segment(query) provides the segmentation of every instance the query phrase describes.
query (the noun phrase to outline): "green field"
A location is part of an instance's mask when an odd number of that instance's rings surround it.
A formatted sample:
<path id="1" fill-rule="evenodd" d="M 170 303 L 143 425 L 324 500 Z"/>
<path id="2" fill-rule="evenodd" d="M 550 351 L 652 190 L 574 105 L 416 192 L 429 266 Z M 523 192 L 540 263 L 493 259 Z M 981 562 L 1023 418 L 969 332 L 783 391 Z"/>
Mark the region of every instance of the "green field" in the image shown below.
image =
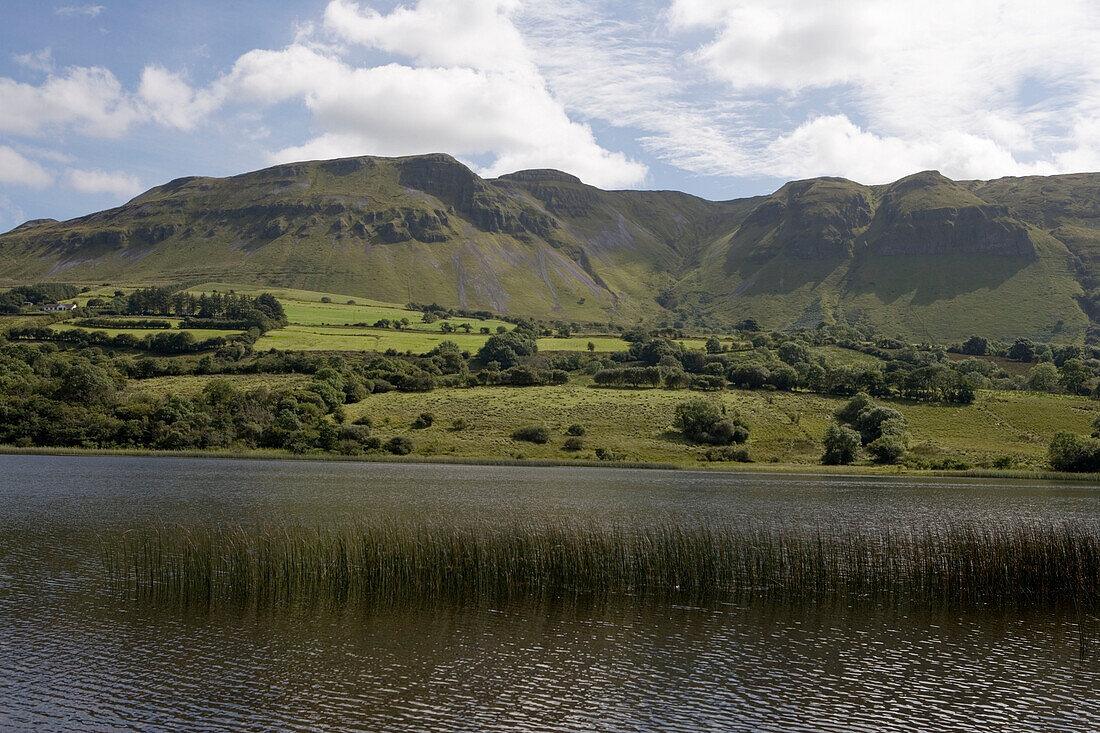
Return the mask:
<path id="1" fill-rule="evenodd" d="M 311 379 L 306 375 L 294 374 L 246 374 L 227 376 L 221 375 L 182 375 L 129 381 L 127 387 L 128 391 L 134 394 L 148 394 L 158 396 L 178 395 L 190 397 L 200 394 L 207 384 L 216 380 L 228 380 L 239 390 L 246 391 L 261 387 L 271 390 L 288 390 L 306 386 Z"/>
<path id="2" fill-rule="evenodd" d="M 427 393 L 389 393 L 374 395 L 348 409 L 349 417 L 372 416 L 378 436 L 408 435 L 415 441 L 417 454 L 478 458 L 524 457 L 538 459 L 592 459 L 598 446 L 622 454 L 627 460 L 699 465 L 701 447 L 687 444 L 671 425 L 676 404 L 697 394 L 679 391 L 594 389 L 580 383 L 557 387 L 440 389 Z M 1024 392 L 981 392 L 973 406 L 954 406 L 883 400 L 906 415 L 913 437 L 913 453 L 928 458 L 952 457 L 974 464 L 1012 455 L 1016 467 L 1045 468 L 1047 446 L 1055 431 L 1065 429 L 1087 434 L 1096 412 L 1095 402 L 1083 398 Z M 835 410 L 844 400 L 815 394 L 732 390 L 707 396 L 743 413 L 751 424 L 750 451 L 754 461 L 817 465 L 821 452 L 821 440 Z M 552 429 L 552 443 L 543 446 L 512 441 L 510 435 L 518 426 L 542 424 Z M 585 450 L 573 453 L 562 450 L 566 428 L 575 422 L 586 427 Z M 422 431 L 408 428 L 417 415 L 426 411 L 435 413 L 435 425 Z M 465 420 L 470 426 L 458 432 L 450 429 L 455 419 Z"/>
<path id="3" fill-rule="evenodd" d="M 504 321 L 493 319 L 485 320 L 461 317 L 442 319 L 429 324 L 423 322 L 424 314 L 420 311 L 410 310 L 399 304 L 381 302 L 342 294 L 326 293 L 292 289 L 245 286 L 223 283 L 209 283 L 187 290 L 195 294 L 218 292 L 225 293 L 232 291 L 239 294 L 256 295 L 265 292 L 273 294 L 280 300 L 291 324 L 311 326 L 327 325 L 332 326 L 349 326 L 363 323 L 371 325 L 382 319 L 399 321 L 404 317 L 410 321 L 409 330 L 441 332 L 444 320 L 456 327 L 463 323 L 468 323 L 476 333 L 485 326 L 493 332 L 500 326 L 510 329 L 512 325 Z"/>
<path id="4" fill-rule="evenodd" d="M 151 329 L 129 328 L 98 328 L 78 326 L 68 322 L 61 322 L 48 326 L 52 330 L 60 331 L 81 330 L 106 333 L 111 336 L 116 336 L 124 334 L 128 334 L 138 338 L 142 338 L 147 335 L 151 335 L 183 331 L 194 336 L 196 340 L 201 341 L 217 337 L 227 337 L 242 334 L 241 330 L 209 329 Z"/>
<path id="5" fill-rule="evenodd" d="M 392 349 L 402 352 L 426 353 L 444 341 L 452 341 L 464 350 L 477 351 L 489 337 L 483 334 L 458 332 L 446 334 L 440 332 L 344 327 L 309 326 L 293 324 L 284 328 L 268 332 L 254 345 L 257 352 L 271 349 L 308 351 L 384 351 Z M 597 352 L 623 351 L 629 345 L 619 338 L 605 336 L 579 337 L 566 338 L 542 338 L 537 341 L 541 352 L 562 351 L 585 351 L 590 340 L 596 347 Z"/>

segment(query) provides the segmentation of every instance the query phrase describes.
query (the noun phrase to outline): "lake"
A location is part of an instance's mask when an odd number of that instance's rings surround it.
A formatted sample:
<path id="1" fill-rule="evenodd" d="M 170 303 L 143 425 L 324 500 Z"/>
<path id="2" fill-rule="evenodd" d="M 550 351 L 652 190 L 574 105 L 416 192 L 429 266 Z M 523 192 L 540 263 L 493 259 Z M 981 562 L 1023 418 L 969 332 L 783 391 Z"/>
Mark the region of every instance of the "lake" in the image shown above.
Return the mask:
<path id="1" fill-rule="evenodd" d="M 361 613 L 250 611 L 186 612 L 127 601 L 104 581 L 100 537 L 155 523 L 324 526 L 379 517 L 510 519 L 530 517 L 594 518 L 637 523 L 689 518 L 815 526 L 919 526 L 960 519 L 1100 522 L 1100 487 L 1089 484 L 669 471 L 101 457 L 0 456 L 0 728 L 79 730 L 181 728 L 251 730 L 769 730 L 1100 730 L 1100 619 L 1050 611 L 927 611 L 873 606 L 720 604 L 704 607 L 630 603 L 583 606 L 477 604 Z"/>

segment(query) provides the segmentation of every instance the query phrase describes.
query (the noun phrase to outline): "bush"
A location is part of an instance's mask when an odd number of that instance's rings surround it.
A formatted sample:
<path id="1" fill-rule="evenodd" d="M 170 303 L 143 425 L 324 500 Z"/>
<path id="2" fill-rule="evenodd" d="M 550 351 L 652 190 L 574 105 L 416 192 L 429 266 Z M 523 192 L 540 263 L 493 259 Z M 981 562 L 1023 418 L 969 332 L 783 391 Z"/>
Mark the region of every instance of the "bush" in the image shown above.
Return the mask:
<path id="1" fill-rule="evenodd" d="M 586 431 L 584 427 L 578 424 L 573 424 L 568 427 L 566 433 L 571 436 L 584 436 Z"/>
<path id="2" fill-rule="evenodd" d="M 855 429 L 860 432 L 863 444 L 867 445 L 878 439 L 884 431 L 884 427 L 887 422 L 899 423 L 904 429 L 905 423 L 904 416 L 898 411 L 890 407 L 873 406 L 861 411 L 854 424 Z"/>
<path id="3" fill-rule="evenodd" d="M 371 433 L 371 429 L 368 425 L 343 425 L 339 427 L 338 434 L 339 441 L 352 441 L 361 444 L 365 443 L 370 437 Z"/>
<path id="4" fill-rule="evenodd" d="M 877 462 L 892 464 L 901 460 L 909 449 L 910 437 L 903 422 L 898 420 L 888 420 L 882 423 L 879 436 L 866 447 Z"/>
<path id="5" fill-rule="evenodd" d="M 850 424 L 854 424 L 860 413 L 866 409 L 875 406 L 869 395 L 864 392 L 860 392 L 835 412 L 836 419 L 843 423 Z"/>
<path id="6" fill-rule="evenodd" d="M 423 412 L 413 422 L 411 426 L 414 429 L 424 429 L 432 426 L 435 418 L 433 413 L 427 412 Z"/>
<path id="7" fill-rule="evenodd" d="M 451 430 L 456 432 L 464 430 L 468 428 L 469 424 L 466 420 L 462 418 L 458 418 L 453 421 L 451 426 Z"/>
<path id="8" fill-rule="evenodd" d="M 511 436 L 513 440 L 542 444 L 549 442 L 550 438 L 550 431 L 544 426 L 525 426 L 514 431 Z"/>
<path id="9" fill-rule="evenodd" d="M 597 448 L 595 452 L 597 459 L 603 461 L 622 461 L 626 459 L 624 455 L 609 449 L 601 448 Z"/>
<path id="10" fill-rule="evenodd" d="M 723 408 L 717 404 L 702 398 L 696 398 L 681 403 L 677 406 L 674 424 L 691 442 L 719 445 L 726 445 L 746 442 L 749 436 L 749 430 L 736 412 L 727 416 Z"/>
<path id="11" fill-rule="evenodd" d="M 369 428 L 373 427 L 373 421 L 371 417 L 367 416 L 360 416 L 353 421 L 353 425 L 367 426 L 365 427 Z"/>
<path id="12" fill-rule="evenodd" d="M 858 456 L 861 445 L 861 435 L 850 428 L 833 424 L 830 424 L 826 431 L 824 442 L 825 451 L 821 460 L 824 465 L 848 465 L 855 461 Z"/>
<path id="13" fill-rule="evenodd" d="M 584 440 L 580 437 L 574 436 L 566 439 L 563 445 L 563 450 L 570 451 L 581 451 L 584 447 Z"/>
<path id="14" fill-rule="evenodd" d="M 1082 437 L 1066 431 L 1060 431 L 1054 437 L 1049 447 L 1049 462 L 1054 470 L 1073 472 L 1095 472 L 1100 471 L 1100 440 Z"/>
<path id="15" fill-rule="evenodd" d="M 386 450 L 395 455 L 407 455 L 411 453 L 413 449 L 413 442 L 407 436 L 394 436 L 385 443 Z"/>
<path id="16" fill-rule="evenodd" d="M 721 446 L 723 447 L 709 448 L 703 453 L 703 457 L 710 462 L 730 462 L 732 461 L 745 463 L 752 462 L 747 449 L 742 447 L 736 448 L 729 446 Z"/>

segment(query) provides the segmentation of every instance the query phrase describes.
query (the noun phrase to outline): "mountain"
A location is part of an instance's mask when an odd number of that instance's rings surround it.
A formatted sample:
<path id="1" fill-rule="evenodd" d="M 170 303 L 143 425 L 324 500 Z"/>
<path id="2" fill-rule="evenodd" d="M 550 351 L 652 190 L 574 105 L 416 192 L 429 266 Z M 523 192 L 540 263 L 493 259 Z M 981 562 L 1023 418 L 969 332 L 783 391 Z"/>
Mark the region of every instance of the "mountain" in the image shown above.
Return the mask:
<path id="1" fill-rule="evenodd" d="M 1079 340 L 1100 310 L 1094 289 L 1100 282 L 1100 173 L 955 182 L 929 170 L 883 186 L 866 186 L 836 177 L 790 182 L 770 196 L 715 202 L 673 191 L 602 191 L 558 170 L 530 170 L 485 180 L 448 155 L 435 154 L 401 158 L 367 157 L 289 164 L 229 178 L 183 178 L 150 190 L 121 207 L 64 222 L 36 219 L 0 236 L 0 279 L 12 282 L 51 280 L 79 282 L 240 282 L 312 289 L 398 302 L 426 302 L 565 320 L 663 323 L 735 322 L 751 316 L 771 328 L 839 321 L 875 323 L 888 333 L 940 341 L 971 335 Z"/>

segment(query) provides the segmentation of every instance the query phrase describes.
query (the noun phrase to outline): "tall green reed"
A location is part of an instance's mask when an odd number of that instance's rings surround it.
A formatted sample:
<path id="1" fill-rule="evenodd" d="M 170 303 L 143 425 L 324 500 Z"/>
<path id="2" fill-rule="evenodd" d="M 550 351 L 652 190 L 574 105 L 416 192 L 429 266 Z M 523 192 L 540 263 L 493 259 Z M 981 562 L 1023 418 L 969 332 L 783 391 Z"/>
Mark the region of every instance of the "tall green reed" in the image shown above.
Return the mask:
<path id="1" fill-rule="evenodd" d="M 253 529 L 164 525 L 132 530 L 104 541 L 103 559 L 108 578 L 115 587 L 134 598 L 188 607 L 227 604 L 261 607 L 306 603 L 390 605 L 439 601 L 605 599 L 618 596 L 695 603 L 765 599 L 784 601 L 851 600 L 893 601 L 940 606 L 963 604 L 1002 606 L 1070 605 L 1089 609 L 1100 606 L 1100 530 L 1091 524 L 1012 521 L 992 523 L 956 522 L 936 526 L 845 529 L 761 526 L 688 520 L 639 525 L 533 519 L 494 525 L 389 520 L 330 528 L 276 527 Z"/>

